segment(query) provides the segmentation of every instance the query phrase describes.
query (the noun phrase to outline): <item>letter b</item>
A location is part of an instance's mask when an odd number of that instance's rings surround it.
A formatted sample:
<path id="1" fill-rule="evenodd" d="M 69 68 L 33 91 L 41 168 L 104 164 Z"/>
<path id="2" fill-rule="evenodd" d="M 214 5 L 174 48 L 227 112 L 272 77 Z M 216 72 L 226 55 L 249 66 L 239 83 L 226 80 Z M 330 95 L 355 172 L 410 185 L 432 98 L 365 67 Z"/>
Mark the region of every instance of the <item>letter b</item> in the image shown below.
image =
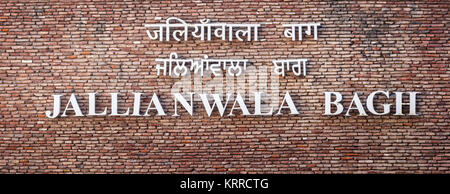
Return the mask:
<path id="1" fill-rule="evenodd" d="M 343 112 L 343 106 L 340 102 L 342 101 L 342 95 L 338 92 L 324 92 L 325 96 L 325 111 L 324 115 L 338 115 Z M 336 106 L 337 108 L 337 109 L 333 114 L 331 111 L 331 106 L 332 104 Z M 331 95 L 335 95 L 336 97 L 335 101 L 331 102 Z"/>

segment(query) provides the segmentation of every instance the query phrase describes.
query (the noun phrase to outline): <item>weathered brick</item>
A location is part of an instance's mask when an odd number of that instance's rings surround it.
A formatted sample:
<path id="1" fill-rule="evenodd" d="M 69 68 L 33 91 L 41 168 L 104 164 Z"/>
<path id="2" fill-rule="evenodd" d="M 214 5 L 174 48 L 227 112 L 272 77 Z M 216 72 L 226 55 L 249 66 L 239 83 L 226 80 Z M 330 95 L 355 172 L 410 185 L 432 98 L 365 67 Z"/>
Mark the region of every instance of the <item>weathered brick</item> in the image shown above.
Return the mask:
<path id="1" fill-rule="evenodd" d="M 205 3 L 193 3 L 189 1 L 154 1 L 112 0 L 102 1 L 80 0 L 75 3 L 68 1 L 32 1 L 25 3 L 9 0 L 0 1 L 0 89 L 0 173 L 281 173 L 449 173 L 450 95 L 448 20 L 449 3 L 445 1 L 288 1 L 281 0 L 261 1 L 209 1 Z M 79 94 L 98 91 L 124 93 L 124 99 L 119 103 L 133 106 L 131 92 L 158 93 L 164 96 L 163 105 L 169 106 L 170 87 L 177 79 L 156 77 L 154 59 L 168 56 L 173 51 L 186 58 L 203 58 L 206 53 L 211 58 L 245 58 L 257 65 L 270 64 L 272 60 L 297 57 L 308 58 L 308 76 L 301 78 L 290 75 L 280 78 L 281 92 L 290 91 L 302 114 L 267 117 L 246 117 L 241 115 L 230 117 L 207 116 L 205 112 L 198 111 L 192 118 L 184 113 L 179 117 L 71 117 L 48 119 L 44 113 L 52 107 L 52 94 Z M 339 91 L 348 95 L 354 92 L 366 94 L 376 90 L 405 91 L 419 91 L 418 117 L 372 116 L 363 117 L 323 116 L 323 91 Z M 244 42 L 215 40 L 211 41 L 161 42 L 148 39 L 143 24 L 161 22 L 169 17 L 178 17 L 192 24 L 206 18 L 214 22 L 262 24 L 258 41 Z M 283 36 L 282 24 L 297 22 L 321 22 L 318 40 L 293 41 Z M 102 94 L 96 102 L 99 107 L 109 107 L 109 98 Z M 87 103 L 86 95 L 78 99 L 85 107 Z"/>

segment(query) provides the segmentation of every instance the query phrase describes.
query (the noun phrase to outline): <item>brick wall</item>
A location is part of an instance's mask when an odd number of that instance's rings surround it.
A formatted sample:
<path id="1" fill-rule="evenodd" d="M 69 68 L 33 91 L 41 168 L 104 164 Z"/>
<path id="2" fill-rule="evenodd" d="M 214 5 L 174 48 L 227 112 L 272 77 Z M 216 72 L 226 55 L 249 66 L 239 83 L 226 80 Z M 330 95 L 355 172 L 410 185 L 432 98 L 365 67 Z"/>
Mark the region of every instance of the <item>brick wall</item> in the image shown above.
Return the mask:
<path id="1" fill-rule="evenodd" d="M 449 143 L 449 58 L 448 13 L 449 3 L 445 1 L 282 1 L 271 0 L 251 1 L 124 1 L 97 0 L 81 1 L 22 1 L 2 0 L 0 7 L 0 173 L 331 173 L 449 173 L 450 160 Z M 159 93 L 164 106 L 172 106 L 169 89 L 178 79 L 156 76 L 155 58 L 167 58 L 170 52 L 176 52 L 186 58 L 217 57 L 244 58 L 253 61 L 255 65 L 270 64 L 272 60 L 293 57 L 308 58 L 308 76 L 301 78 L 290 75 L 280 78 L 281 92 L 290 91 L 301 115 L 220 117 L 216 114 L 209 118 L 198 103 L 193 117 L 183 111 L 180 117 L 165 116 L 137 117 L 69 117 L 53 119 L 45 118 L 45 111 L 52 109 L 52 94 L 63 94 L 97 92 L 103 94 L 97 102 L 99 107 L 109 106 L 108 92 L 120 92 L 124 94 L 122 103 L 132 107 L 132 92 Z M 323 91 L 337 91 L 350 97 L 354 91 L 366 95 L 375 90 L 406 91 L 421 92 L 417 105 L 420 116 L 323 116 Z M 150 40 L 145 33 L 144 23 L 162 23 L 154 17 L 168 18 L 173 16 L 196 24 L 201 19 L 207 18 L 214 22 L 241 23 L 261 23 L 260 41 L 244 42 L 215 40 L 211 41 L 191 40 L 184 42 L 162 42 Z M 321 22 L 318 40 L 292 41 L 284 37 L 282 23 Z M 85 112 L 87 105 L 87 95 L 80 95 L 79 102 Z"/>

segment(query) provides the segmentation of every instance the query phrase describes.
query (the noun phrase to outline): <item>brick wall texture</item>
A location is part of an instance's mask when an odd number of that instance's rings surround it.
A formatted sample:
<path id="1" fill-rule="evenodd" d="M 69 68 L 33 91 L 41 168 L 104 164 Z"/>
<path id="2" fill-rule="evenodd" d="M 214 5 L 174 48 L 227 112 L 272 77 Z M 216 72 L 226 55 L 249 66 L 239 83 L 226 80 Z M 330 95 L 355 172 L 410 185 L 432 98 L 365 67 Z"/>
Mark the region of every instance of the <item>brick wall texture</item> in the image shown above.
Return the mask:
<path id="1" fill-rule="evenodd" d="M 239 1 L 146 1 L 114 0 L 46 1 L 37 0 L 23 1 L 1 0 L 0 8 L 0 173 L 449 173 L 450 162 L 449 125 L 449 58 L 448 1 L 281 1 L 275 0 Z M 246 58 L 256 66 L 271 64 L 272 60 L 297 57 L 309 59 L 308 77 L 297 77 L 290 74 L 280 78 L 280 94 L 289 91 L 299 110 L 300 115 L 262 116 L 218 116 L 217 111 L 209 118 L 199 103 L 192 117 L 183 109 L 180 117 L 173 117 L 173 100 L 170 96 L 170 88 L 179 79 L 156 76 L 155 58 L 168 58 L 171 51 L 185 58 L 202 58 L 206 53 L 211 58 Z M 353 92 L 360 92 L 364 97 L 376 90 L 421 92 L 417 104 L 419 116 L 355 116 L 324 116 L 324 91 L 337 91 L 342 93 L 347 107 Z M 45 116 L 45 110 L 52 110 L 53 102 L 52 94 L 77 94 L 82 111 L 87 114 L 87 92 L 99 92 L 98 109 L 110 106 L 109 92 L 123 93 L 120 104 L 132 108 L 133 92 L 144 92 L 143 105 L 148 104 L 152 93 L 157 92 L 169 115 L 144 117 L 73 117 L 73 110 L 70 117 L 50 119 Z M 194 40 L 161 42 L 149 39 L 146 34 L 144 24 L 162 23 L 169 17 L 178 17 L 191 24 L 207 17 L 212 22 L 241 23 L 260 23 L 259 41 L 224 41 L 216 39 L 209 41 Z M 284 37 L 282 23 L 321 22 L 318 40 L 293 41 Z"/>

